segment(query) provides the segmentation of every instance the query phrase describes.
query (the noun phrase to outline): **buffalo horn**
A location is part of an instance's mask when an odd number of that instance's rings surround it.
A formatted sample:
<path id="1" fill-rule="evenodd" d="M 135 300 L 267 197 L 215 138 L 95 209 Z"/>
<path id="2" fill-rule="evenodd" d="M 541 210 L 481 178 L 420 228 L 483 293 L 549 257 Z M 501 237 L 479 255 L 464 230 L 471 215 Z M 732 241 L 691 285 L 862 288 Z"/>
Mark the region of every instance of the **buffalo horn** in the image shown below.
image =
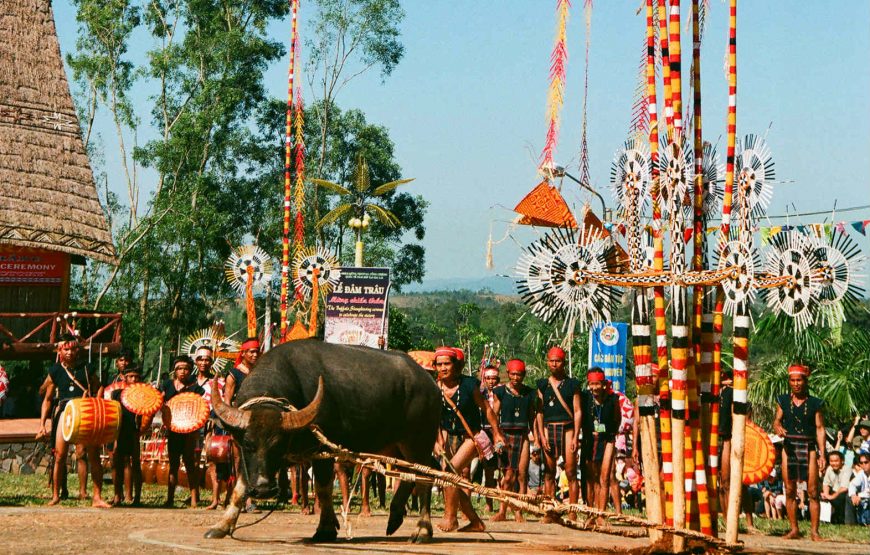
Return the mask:
<path id="1" fill-rule="evenodd" d="M 212 387 L 211 398 L 214 411 L 223 424 L 232 429 L 243 430 L 247 428 L 250 418 L 249 412 L 227 405 L 223 400 L 215 378 L 212 382 Z"/>
<path id="2" fill-rule="evenodd" d="M 297 411 L 291 411 L 283 414 L 282 423 L 282 428 L 286 431 L 292 431 L 299 430 L 308 426 L 313 422 L 317 415 L 323 396 L 323 379 L 321 375 L 318 381 L 318 387 L 313 400 L 305 407 Z"/>

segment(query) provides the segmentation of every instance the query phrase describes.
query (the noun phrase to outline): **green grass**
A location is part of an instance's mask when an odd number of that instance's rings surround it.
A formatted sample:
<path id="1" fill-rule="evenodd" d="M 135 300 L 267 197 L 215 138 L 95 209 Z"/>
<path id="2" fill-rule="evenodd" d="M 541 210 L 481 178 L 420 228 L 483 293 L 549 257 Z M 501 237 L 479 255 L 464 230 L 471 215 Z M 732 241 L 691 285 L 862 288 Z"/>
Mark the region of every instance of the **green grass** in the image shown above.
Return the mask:
<path id="1" fill-rule="evenodd" d="M 46 476 L 24 475 L 18 476 L 0 472 L 0 506 L 17 506 L 32 507 L 45 505 L 49 501 L 50 495 Z M 870 543 L 870 527 L 822 524 L 820 526 L 820 534 L 825 540 L 855 543 Z M 753 522 L 761 534 L 769 536 L 781 536 L 788 532 L 790 526 L 786 520 L 773 520 L 756 516 Z M 143 507 L 159 508 L 166 499 L 166 486 L 147 484 L 143 486 L 142 499 Z M 358 486 L 351 500 L 350 514 L 355 514 L 359 512 L 361 499 Z M 60 504 L 69 507 L 90 507 L 90 500 L 68 499 Z M 441 495 L 434 495 L 432 499 L 432 513 L 439 515 L 443 512 L 443 504 Z M 188 498 L 187 489 L 179 488 L 176 495 L 176 506 L 181 507 Z M 78 492 L 78 476 L 69 475 L 69 488 L 71 495 L 76 496 Z M 482 514 L 484 499 L 473 494 L 472 502 L 477 511 Z M 202 490 L 200 506 L 204 507 L 211 498 L 211 490 Z M 104 486 L 104 498 L 111 499 L 113 492 L 113 486 L 107 482 Z M 809 522 L 799 521 L 800 530 L 804 535 L 809 536 Z M 386 510 L 378 509 L 376 500 L 372 497 L 372 509 L 375 514 L 386 514 Z M 291 512 L 300 512 L 299 506 L 285 505 L 284 510 Z M 643 517 L 643 512 L 627 509 L 626 514 Z M 334 499 L 337 506 L 341 501 L 341 496 L 336 487 Z M 746 533 L 745 519 L 740 519 L 740 533 Z M 386 504 L 388 508 L 393 495 L 388 490 Z M 719 518 L 720 531 L 725 529 L 724 519 Z"/>
<path id="2" fill-rule="evenodd" d="M 836 525 L 820 523 L 819 533 L 823 539 L 830 541 L 857 543 L 870 543 L 870 527 L 851 525 Z M 754 526 L 763 534 L 769 536 L 784 536 L 790 529 L 790 523 L 784 519 L 774 519 L 762 518 L 756 515 L 754 519 Z M 799 521 L 799 529 L 804 536 L 809 537 L 811 524 L 807 521 Z M 740 519 L 740 533 L 746 533 L 745 519 Z M 724 520 L 720 519 L 720 526 L 724 529 Z"/>

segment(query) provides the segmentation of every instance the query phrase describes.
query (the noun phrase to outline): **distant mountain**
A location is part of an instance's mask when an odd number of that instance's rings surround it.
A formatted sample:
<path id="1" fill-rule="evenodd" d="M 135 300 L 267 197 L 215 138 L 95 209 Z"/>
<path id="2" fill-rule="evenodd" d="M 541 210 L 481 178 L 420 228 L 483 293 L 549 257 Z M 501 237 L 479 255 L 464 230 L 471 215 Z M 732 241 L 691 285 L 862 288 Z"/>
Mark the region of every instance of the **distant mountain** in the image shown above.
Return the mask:
<path id="1" fill-rule="evenodd" d="M 495 275 L 475 278 L 464 278 L 460 277 L 424 280 L 420 285 L 416 283 L 407 285 L 402 288 L 402 293 L 424 293 L 440 291 L 458 291 L 467 290 L 472 292 L 487 291 L 500 295 L 516 295 L 517 293 L 514 279 L 506 276 Z"/>

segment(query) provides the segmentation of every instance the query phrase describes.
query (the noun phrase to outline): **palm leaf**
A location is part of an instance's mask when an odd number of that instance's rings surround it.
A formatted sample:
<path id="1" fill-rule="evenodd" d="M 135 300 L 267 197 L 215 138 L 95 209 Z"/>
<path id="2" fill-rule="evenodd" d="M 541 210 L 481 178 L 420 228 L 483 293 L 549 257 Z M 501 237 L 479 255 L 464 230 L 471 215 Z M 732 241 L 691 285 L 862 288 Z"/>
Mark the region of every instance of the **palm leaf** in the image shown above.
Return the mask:
<path id="1" fill-rule="evenodd" d="M 322 217 L 320 221 L 316 225 L 317 228 L 321 228 L 338 220 L 353 210 L 353 204 L 342 204 L 337 206 L 328 213 Z"/>
<path id="2" fill-rule="evenodd" d="M 391 227 L 395 227 L 401 225 L 401 222 L 395 214 L 388 210 L 380 206 L 373 204 L 366 204 L 364 209 L 385 225 Z"/>
<path id="3" fill-rule="evenodd" d="M 313 178 L 308 180 L 318 186 L 340 195 L 351 195 L 352 193 L 350 190 L 340 185 L 326 180 Z"/>
<path id="4" fill-rule="evenodd" d="M 354 171 L 353 178 L 355 187 L 358 192 L 363 193 L 367 192 L 370 187 L 370 181 L 369 168 L 367 162 L 363 156 L 359 156 L 357 159 L 357 163 Z"/>
<path id="5" fill-rule="evenodd" d="M 381 185 L 376 188 L 372 191 L 372 196 L 380 196 L 389 192 L 404 184 L 415 180 L 412 178 L 408 179 L 402 179 L 389 182 Z"/>

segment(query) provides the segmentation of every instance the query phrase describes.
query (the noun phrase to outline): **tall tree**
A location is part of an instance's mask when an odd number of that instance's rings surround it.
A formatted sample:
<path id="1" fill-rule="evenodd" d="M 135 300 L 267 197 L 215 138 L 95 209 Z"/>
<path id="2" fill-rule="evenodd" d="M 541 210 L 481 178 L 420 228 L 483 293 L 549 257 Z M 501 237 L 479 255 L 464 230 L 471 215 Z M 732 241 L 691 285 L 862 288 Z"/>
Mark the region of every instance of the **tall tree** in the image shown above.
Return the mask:
<path id="1" fill-rule="evenodd" d="M 150 331 L 156 342 L 175 346 L 180 335 L 206 324 L 220 302 L 232 294 L 222 277 L 222 266 L 232 247 L 258 234 L 264 205 L 272 200 L 266 183 L 248 177 L 256 163 L 251 146 L 257 134 L 255 117 L 267 101 L 262 77 L 269 64 L 283 56 L 284 46 L 268 38 L 267 25 L 289 12 L 286 0 L 225 0 L 218 2 L 195 0 L 153 0 L 139 3 L 121 0 L 76 0 L 80 30 L 77 50 L 68 60 L 85 92 L 83 131 L 86 137 L 96 110 L 105 109 L 116 125 L 123 176 L 128 193 L 126 205 L 111 203 L 113 220 L 120 220 L 115 236 L 119 244 L 120 264 L 106 275 L 97 302 L 125 313 L 125 340 L 140 338 L 140 355 Z M 128 55 L 130 35 L 143 32 L 150 40 L 143 65 L 135 66 Z M 130 152 L 125 141 L 142 124 L 156 130 L 156 137 Z M 139 210 L 139 181 L 148 175 L 142 189 L 151 191 L 145 211 Z M 135 110 L 131 97 L 133 87 L 155 92 L 147 98 L 136 97 Z M 136 164 L 151 169 L 146 173 L 136 172 Z"/>
<path id="2" fill-rule="evenodd" d="M 398 0 L 317 0 L 312 35 L 306 42 L 308 57 L 308 72 L 312 89 L 322 109 L 314 111 L 320 128 L 320 148 L 315 177 L 328 179 L 324 173 L 324 167 L 327 162 L 327 139 L 332 123 L 332 109 L 336 96 L 350 81 L 374 68 L 379 68 L 382 80 L 390 75 L 404 55 L 404 48 L 399 39 L 399 26 L 405 15 Z M 313 189 L 315 222 L 320 219 L 317 184 Z M 322 242 L 324 236 L 318 231 L 318 241 Z"/>

